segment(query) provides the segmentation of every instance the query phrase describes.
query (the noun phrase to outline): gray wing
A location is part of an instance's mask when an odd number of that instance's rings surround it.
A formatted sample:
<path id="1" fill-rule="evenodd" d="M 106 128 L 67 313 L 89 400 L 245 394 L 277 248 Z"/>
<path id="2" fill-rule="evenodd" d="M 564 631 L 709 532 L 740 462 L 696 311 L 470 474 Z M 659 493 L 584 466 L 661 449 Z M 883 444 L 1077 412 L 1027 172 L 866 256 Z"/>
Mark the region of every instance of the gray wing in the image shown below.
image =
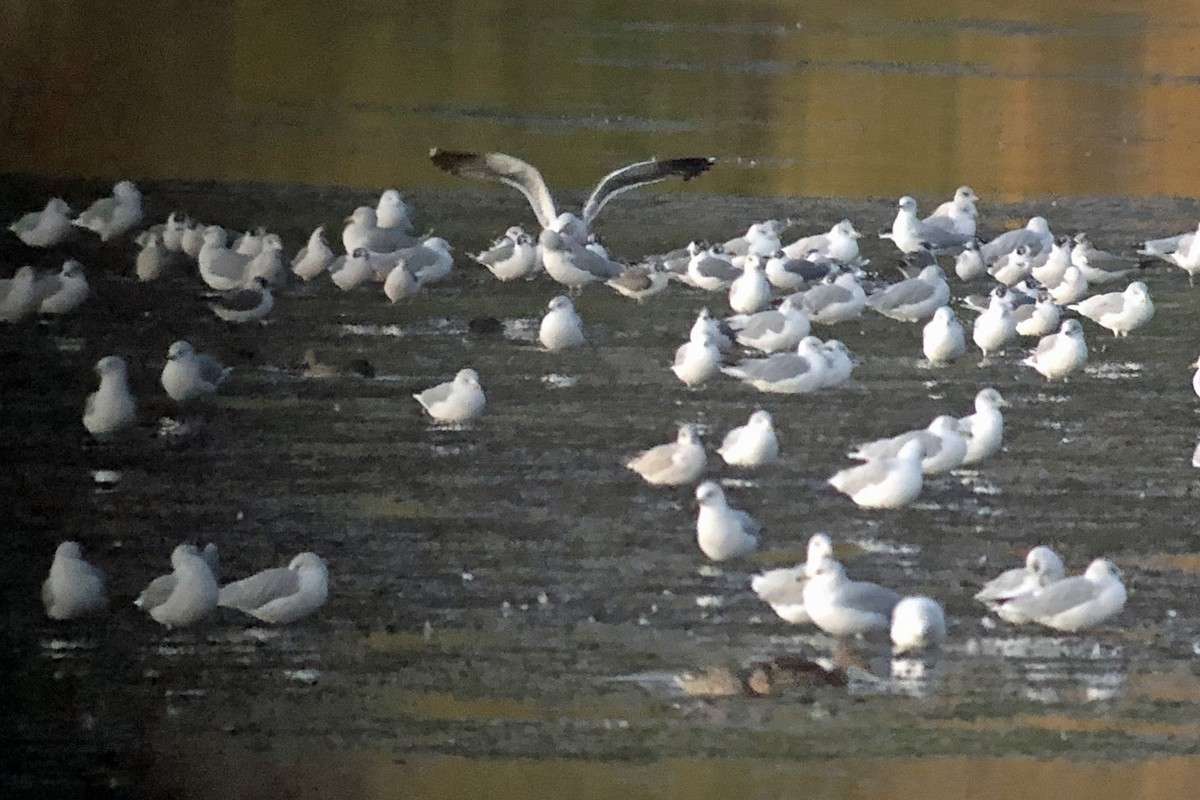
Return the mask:
<path id="1" fill-rule="evenodd" d="M 873 308 L 885 310 L 894 309 L 923 302 L 934 295 L 934 287 L 921 279 L 909 279 L 894 285 L 878 293 L 871 295 L 867 300 L 867 304 Z"/>
<path id="2" fill-rule="evenodd" d="M 1113 313 L 1118 313 L 1122 310 L 1124 302 L 1124 294 L 1117 292 L 1094 296 L 1072 307 L 1080 313 L 1094 320 L 1102 316 Z"/>
<path id="3" fill-rule="evenodd" d="M 9 226 L 9 230 L 18 234 L 27 232 L 33 230 L 39 223 L 43 212 L 30 212 L 23 215 Z"/>
<path id="4" fill-rule="evenodd" d="M 811 314 L 815 314 L 829 306 L 849 302 L 852 298 L 851 292 L 843 287 L 836 285 L 821 285 L 813 288 L 804 294 L 801 301 L 801 305 L 804 311 Z"/>
<path id="5" fill-rule="evenodd" d="M 803 564 L 795 567 L 776 569 L 754 576 L 751 581 L 752 588 L 759 598 L 768 603 L 778 605 L 803 605 L 803 591 L 805 584 L 805 568 Z"/>
<path id="6" fill-rule="evenodd" d="M 228 372 L 226 367 L 210 355 L 201 353 L 196 356 L 196 360 L 201 377 L 206 383 L 217 384 L 227 376 Z"/>
<path id="7" fill-rule="evenodd" d="M 901 598 L 899 594 L 885 587 L 867 582 L 850 582 L 839 589 L 836 596 L 839 604 L 862 610 L 890 616 L 892 610 Z"/>
<path id="8" fill-rule="evenodd" d="M 1098 587 L 1084 577 L 1078 576 L 1056 582 L 1035 593 L 1014 599 L 1006 605 L 1033 619 L 1038 619 L 1058 614 L 1094 599 L 1098 593 Z"/>
<path id="9" fill-rule="evenodd" d="M 915 433 L 916 437 L 921 441 L 925 458 L 932 457 L 941 451 L 944 442 L 942 438 L 928 431 L 924 430 Z"/>
<path id="10" fill-rule="evenodd" d="M 516 188 L 526 196 L 539 222 L 544 228 L 549 227 L 558 215 L 554 202 L 541 174 L 535 167 L 517 158 L 501 153 L 490 153 L 482 154 L 460 151 L 445 151 L 433 148 L 429 158 L 438 168 L 455 175 L 485 180 L 497 181 Z"/>
<path id="11" fill-rule="evenodd" d="M 590 273 L 602 279 L 607 279 L 615 277 L 621 273 L 623 265 L 605 258 L 585 247 L 570 242 L 572 259 L 575 267 Z"/>
<path id="12" fill-rule="evenodd" d="M 715 158 L 699 157 L 688 157 L 662 160 L 651 160 L 632 164 L 621 168 L 604 177 L 595 188 L 583 207 L 582 218 L 585 224 L 589 224 L 608 201 L 619 194 L 642 185 L 658 182 L 674 176 L 680 177 L 686 181 L 707 171 L 715 162 Z"/>
<path id="13" fill-rule="evenodd" d="M 111 196 L 96 201 L 80 214 L 74 223 L 90 227 L 97 224 L 104 224 L 111 220 L 117 205 L 117 200 Z"/>
<path id="14" fill-rule="evenodd" d="M 227 249 L 219 249 L 212 253 L 208 263 L 208 268 L 211 272 L 231 280 L 241 280 L 244 276 L 246 268 L 253 257 L 240 254 L 233 250 Z"/>
<path id="15" fill-rule="evenodd" d="M 249 311 L 257 308 L 262 302 L 262 291 L 254 289 L 237 289 L 222 294 L 216 304 L 231 311 Z"/>
<path id="16" fill-rule="evenodd" d="M 941 227 L 932 225 L 922 225 L 920 232 L 921 240 L 930 244 L 934 250 L 961 247 L 974 237 L 949 231 Z"/>
<path id="17" fill-rule="evenodd" d="M 628 467 L 640 473 L 657 473 L 671 466 L 676 454 L 676 448 L 674 444 L 667 444 L 654 447 L 633 458 L 627 463 Z"/>
<path id="18" fill-rule="evenodd" d="M 292 595 L 299 591 L 299 577 L 297 572 L 286 568 L 272 568 L 260 572 L 241 580 L 227 584 L 220 589 L 218 605 L 249 612 L 277 599 Z"/>
<path id="19" fill-rule="evenodd" d="M 455 386 L 454 382 L 447 382 L 422 391 L 414 396 L 421 404 L 427 408 L 432 405 L 444 401 L 450 397 L 454 390 Z"/>
<path id="20" fill-rule="evenodd" d="M 810 371 L 812 367 L 806 359 L 794 353 L 779 353 L 764 359 L 746 360 L 739 363 L 738 367 L 747 378 L 764 381 L 770 383 L 777 383 L 798 377 Z"/>
<path id="21" fill-rule="evenodd" d="M 135 601 L 135 605 L 145 611 L 149 611 L 165 602 L 174 590 L 176 582 L 175 574 L 171 573 L 156 578 L 149 583 Z"/>
<path id="22" fill-rule="evenodd" d="M 761 532 L 762 528 L 761 523 L 746 512 L 739 509 L 729 509 L 746 533 L 756 536 Z"/>
<path id="23" fill-rule="evenodd" d="M 1022 245 L 1027 245 L 1036 250 L 1040 250 L 1041 240 L 1036 234 L 1026 228 L 1019 228 L 1002 234 L 980 247 L 980 254 L 985 263 L 989 264 L 1001 256 L 1016 249 Z"/>
<path id="24" fill-rule="evenodd" d="M 1010 599 L 1024 586 L 1029 578 L 1029 573 L 1024 567 L 1018 567 L 1006 571 L 984 585 L 980 591 L 974 595 L 975 599 L 983 601 L 990 600 L 1000 601 Z"/>
<path id="25" fill-rule="evenodd" d="M 787 321 L 786 317 L 778 311 L 767 311 L 750 315 L 739 331 L 739 338 L 757 339 L 767 334 L 780 332 L 785 328 Z"/>
<path id="26" fill-rule="evenodd" d="M 509 239 L 505 239 L 502 243 L 474 257 L 477 262 L 486 266 L 493 266 L 512 257 L 516 247 L 516 243 Z"/>
<path id="27" fill-rule="evenodd" d="M 890 461 L 882 459 L 877 459 L 855 467 L 848 468 L 834 475 L 829 482 L 841 491 L 848 495 L 853 495 L 867 487 L 882 482 L 888 475 L 890 468 Z"/>
<path id="28" fill-rule="evenodd" d="M 1035 356 L 1044 356 L 1056 346 L 1061 334 L 1053 334 L 1042 338 L 1039 342 L 1035 350 Z"/>
<path id="29" fill-rule="evenodd" d="M 742 271 L 733 266 L 730 262 L 714 257 L 705 257 L 696 262 L 695 268 L 701 276 L 727 281 L 733 280 L 741 275 Z"/>
<path id="30" fill-rule="evenodd" d="M 636 266 L 627 268 L 618 275 L 610 280 L 610 283 L 617 284 L 631 291 L 643 291 L 652 287 L 652 282 L 650 276 L 650 271 L 643 267 Z"/>

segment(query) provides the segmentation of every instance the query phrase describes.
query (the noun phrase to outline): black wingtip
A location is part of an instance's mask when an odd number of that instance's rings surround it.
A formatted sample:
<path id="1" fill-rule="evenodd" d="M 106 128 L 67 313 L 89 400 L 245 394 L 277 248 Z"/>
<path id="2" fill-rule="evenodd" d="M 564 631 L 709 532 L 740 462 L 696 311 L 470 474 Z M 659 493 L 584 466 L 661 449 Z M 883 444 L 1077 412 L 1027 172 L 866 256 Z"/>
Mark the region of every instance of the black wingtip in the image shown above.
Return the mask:
<path id="1" fill-rule="evenodd" d="M 708 171 L 716 162 L 715 157 L 688 157 L 686 158 L 673 159 L 669 161 L 673 170 L 677 172 L 685 182 Z"/>
<path id="2" fill-rule="evenodd" d="M 464 163 L 476 158 L 477 154 L 465 151 L 443 150 L 433 146 L 430 151 L 429 157 L 433 164 L 444 171 L 456 174 Z"/>

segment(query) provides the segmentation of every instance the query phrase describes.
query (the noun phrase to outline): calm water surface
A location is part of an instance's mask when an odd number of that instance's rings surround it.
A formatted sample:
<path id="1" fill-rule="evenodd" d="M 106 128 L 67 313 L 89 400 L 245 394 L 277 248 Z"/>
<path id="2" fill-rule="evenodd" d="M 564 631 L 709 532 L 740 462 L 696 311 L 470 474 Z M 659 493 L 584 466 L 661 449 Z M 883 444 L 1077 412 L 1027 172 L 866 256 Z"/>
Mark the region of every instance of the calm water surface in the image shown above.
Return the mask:
<path id="1" fill-rule="evenodd" d="M 343 295 L 324 280 L 286 293 L 266 327 L 233 331 L 210 318 L 185 275 L 143 286 L 128 279 L 135 248 L 78 239 L 47 255 L 0 238 L 0 264 L 86 262 L 97 294 L 77 319 L 0 330 L 0 436 L 10 468 L 1 471 L 5 627 L 2 783 L 29 795 L 378 797 L 549 796 L 617 797 L 1020 798 L 1049 785 L 1093 800 L 1185 797 L 1200 777 L 1199 546 L 1192 451 L 1198 425 L 1188 368 L 1200 346 L 1194 323 L 1200 302 L 1182 273 L 1159 265 L 1144 272 L 1159 311 L 1149 327 L 1118 343 L 1088 327 L 1094 362 L 1070 384 L 1050 386 L 1019 364 L 1021 351 L 932 371 L 918 367 L 920 329 L 872 316 L 833 330 L 861 359 L 851 387 L 815 397 L 763 398 L 728 380 L 686 392 L 666 368 L 700 304 L 724 301 L 678 290 L 640 308 L 593 286 L 578 301 L 593 347 L 552 357 L 532 342 L 550 284 L 497 285 L 461 257 L 531 213 L 514 191 L 452 181 L 427 165 L 429 145 L 506 149 L 537 163 L 568 202 L 612 167 L 650 153 L 711 152 L 723 162 L 700 181 L 624 197 L 604 210 L 600 231 L 623 258 L 661 251 L 697 236 L 730 237 L 757 219 L 791 214 L 815 231 L 848 216 L 869 233 L 890 222 L 891 197 L 912 191 L 925 205 L 967 180 L 985 197 L 980 227 L 994 233 L 1039 212 L 1061 233 L 1084 229 L 1112 250 L 1149 235 L 1193 229 L 1200 209 L 1191 194 L 1200 12 L 1188 4 L 933 5 L 721 4 L 290 4 L 283 13 L 252 4 L 112 3 L 106 5 L 2 3 L 0 29 L 14 33 L 0 52 L 0 172 L 0 220 L 62 195 L 78 208 L 118 176 L 138 177 L 152 222 L 177 209 L 239 230 L 261 224 L 283 235 L 289 256 L 317 223 L 337 231 L 342 215 L 395 184 L 460 255 L 456 277 L 423 297 L 391 307 L 373 290 Z M 854 575 L 938 597 L 950 615 L 950 641 L 939 655 L 895 662 L 879 643 L 846 648 L 781 622 L 744 587 L 753 571 L 795 560 L 818 529 L 837 539 Z M 313 548 L 331 562 L 331 602 L 311 621 L 276 631 L 231 619 L 167 633 L 127 605 L 181 539 L 218 542 L 233 578 Z M 733 499 L 765 522 L 764 549 L 751 560 L 712 571 L 695 551 L 691 492 L 646 488 L 620 465 L 631 452 L 670 439 L 677 421 L 699 422 L 710 444 L 759 405 L 773 411 L 786 456 L 775 470 L 743 477 L 711 463 Z M 1006 451 L 978 469 L 933 480 L 916 507 L 890 515 L 861 511 L 824 485 L 850 444 L 923 424 L 946 409 L 962 415 L 981 386 L 996 385 L 1010 402 Z M 1056 546 L 1073 569 L 1106 554 L 1124 569 L 1130 605 L 1111 627 L 1075 637 L 984 624 L 970 594 L 1038 542 Z M 207 443 L 172 451 L 154 436 L 158 416 L 177 413 L 156 386 L 167 345 L 184 336 L 236 367 L 217 401 L 186 413 L 208 431 Z M 50 625 L 35 599 L 55 543 L 74 537 L 110 575 L 115 611 L 100 625 Z M 693 696 L 675 686 L 678 674 L 730 671 L 787 653 L 851 667 L 849 687 L 790 689 L 762 698 Z M 97 357 L 125 355 L 141 406 L 137 434 L 111 447 L 87 444 L 78 420 Z M 428 425 L 408 395 L 472 364 L 490 393 L 487 417 L 461 430 Z M 299 364 L 308 348 L 336 367 L 365 358 L 377 377 L 304 378 Z M 101 467 L 123 471 L 116 491 L 98 491 L 90 474 Z M 887 278 L 891 252 L 867 239 L 864 251 Z M 503 332 L 482 334 L 471 322 L 495 317 Z"/>

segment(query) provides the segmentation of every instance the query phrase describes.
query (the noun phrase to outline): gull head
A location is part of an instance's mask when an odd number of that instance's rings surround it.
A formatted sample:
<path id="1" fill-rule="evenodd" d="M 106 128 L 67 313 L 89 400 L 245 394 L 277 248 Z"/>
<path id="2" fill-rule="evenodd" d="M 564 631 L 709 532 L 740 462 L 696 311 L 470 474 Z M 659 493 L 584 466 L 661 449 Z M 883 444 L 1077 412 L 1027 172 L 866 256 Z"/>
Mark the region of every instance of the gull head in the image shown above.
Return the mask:
<path id="1" fill-rule="evenodd" d="M 725 504 L 724 494 L 721 488 L 713 481 L 705 481 L 696 488 L 695 496 L 698 504 L 703 507 L 714 507 L 721 506 Z"/>
<path id="2" fill-rule="evenodd" d="M 95 370 L 103 377 L 111 374 L 124 375 L 127 370 L 125 361 L 120 356 L 111 355 L 102 358 L 95 364 Z"/>
<path id="3" fill-rule="evenodd" d="M 480 387 L 479 377 L 476 371 L 470 368 L 464 368 L 456 374 L 454 382 L 457 384 L 471 386 L 476 388 Z"/>
<path id="4" fill-rule="evenodd" d="M 189 357 L 193 354 L 194 350 L 192 345 L 187 340 L 180 340 L 173 343 L 168 350 L 168 360 L 177 360 Z"/>

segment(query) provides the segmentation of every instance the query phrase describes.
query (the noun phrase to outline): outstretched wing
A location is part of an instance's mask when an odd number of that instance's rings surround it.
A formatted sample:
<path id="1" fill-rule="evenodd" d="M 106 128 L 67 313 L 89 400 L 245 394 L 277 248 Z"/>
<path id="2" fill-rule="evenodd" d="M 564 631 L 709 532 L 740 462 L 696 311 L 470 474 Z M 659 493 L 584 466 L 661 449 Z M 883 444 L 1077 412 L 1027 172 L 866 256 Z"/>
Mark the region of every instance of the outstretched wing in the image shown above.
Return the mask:
<path id="1" fill-rule="evenodd" d="M 640 186 L 661 181 L 674 176 L 680 177 L 686 181 L 707 171 L 715 163 L 715 159 L 710 157 L 686 157 L 663 160 L 651 160 L 635 163 L 621 168 L 607 175 L 600 181 L 583 207 L 582 216 L 585 225 L 589 225 L 608 200 L 620 193 Z"/>
<path id="2" fill-rule="evenodd" d="M 553 200 L 541 174 L 535 167 L 517 158 L 501 153 L 487 153 L 483 154 L 461 151 L 444 151 L 434 147 L 430 153 L 430 159 L 438 168 L 455 175 L 500 182 L 516 188 L 526 196 L 542 228 L 548 228 L 558 215 Z"/>

